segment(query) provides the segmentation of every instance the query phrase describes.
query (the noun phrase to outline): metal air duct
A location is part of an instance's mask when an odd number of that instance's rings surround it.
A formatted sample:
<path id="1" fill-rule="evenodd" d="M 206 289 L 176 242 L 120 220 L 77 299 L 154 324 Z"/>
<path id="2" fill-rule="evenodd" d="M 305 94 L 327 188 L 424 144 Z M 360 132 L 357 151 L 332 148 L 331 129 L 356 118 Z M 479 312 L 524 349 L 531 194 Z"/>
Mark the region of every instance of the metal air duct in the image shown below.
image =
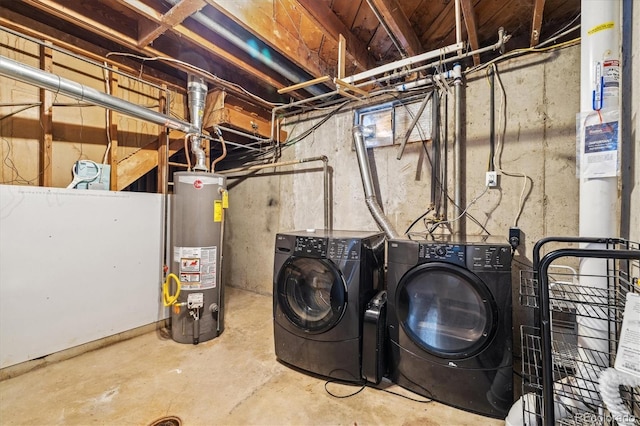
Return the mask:
<path id="1" fill-rule="evenodd" d="M 192 126 L 198 129 L 197 134 L 191 135 L 191 152 L 193 152 L 196 158 L 196 163 L 193 169 L 197 171 L 207 171 L 206 156 L 205 152 L 201 146 L 201 137 L 203 122 L 204 110 L 207 92 L 207 86 L 203 79 L 189 74 L 187 87 L 188 91 L 188 96 L 189 112 Z"/>
<path id="2" fill-rule="evenodd" d="M 0 75 L 1 75 L 57 93 L 61 93 L 83 102 L 104 107 L 123 114 L 162 126 L 188 133 L 196 133 L 200 131 L 191 124 L 143 107 L 127 101 L 107 94 L 81 84 L 21 63 L 0 55 Z"/>
<path id="3" fill-rule="evenodd" d="M 365 196 L 365 201 L 374 219 L 382 231 L 384 231 L 388 239 L 398 238 L 399 235 L 384 213 L 378 202 L 377 198 L 375 194 L 371 172 L 364 141 L 363 130 L 363 126 L 354 126 L 353 133 L 355 148 L 360 170 Z"/>

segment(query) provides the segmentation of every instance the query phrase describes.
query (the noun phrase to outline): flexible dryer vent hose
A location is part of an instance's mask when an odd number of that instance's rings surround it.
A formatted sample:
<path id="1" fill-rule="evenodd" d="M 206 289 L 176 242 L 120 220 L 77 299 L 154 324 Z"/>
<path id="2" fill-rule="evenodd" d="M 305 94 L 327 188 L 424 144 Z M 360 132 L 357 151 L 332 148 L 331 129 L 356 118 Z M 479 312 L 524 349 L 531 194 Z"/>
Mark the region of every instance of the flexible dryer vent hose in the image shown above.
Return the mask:
<path id="1" fill-rule="evenodd" d="M 392 239 L 399 238 L 399 235 L 384 213 L 379 204 L 374 190 L 370 167 L 365 146 L 362 126 L 355 126 L 353 129 L 354 143 L 364 189 L 365 197 L 365 201 L 374 219 L 382 231 L 384 231 L 388 239 Z"/>
<path id="2" fill-rule="evenodd" d="M 636 377 L 624 372 L 619 371 L 614 368 L 608 368 L 603 370 L 599 378 L 599 391 L 606 406 L 619 426 L 634 426 L 636 419 L 626 408 L 622 401 L 620 390 L 621 385 L 632 387 L 636 387 L 640 386 L 640 377 Z"/>

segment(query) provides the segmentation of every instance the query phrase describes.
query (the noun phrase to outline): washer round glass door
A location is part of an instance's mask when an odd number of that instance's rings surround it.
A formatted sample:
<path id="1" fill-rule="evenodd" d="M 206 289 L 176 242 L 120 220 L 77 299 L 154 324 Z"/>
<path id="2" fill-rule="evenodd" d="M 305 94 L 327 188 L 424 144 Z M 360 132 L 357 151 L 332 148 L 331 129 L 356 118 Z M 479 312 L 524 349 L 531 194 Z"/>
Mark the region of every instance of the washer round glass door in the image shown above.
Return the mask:
<path id="1" fill-rule="evenodd" d="M 334 264 L 327 260 L 314 258 L 292 257 L 287 260 L 279 273 L 277 285 L 278 291 L 278 300 L 284 314 L 295 326 L 311 333 L 320 333 L 328 330 L 339 322 L 346 309 L 347 297 L 346 285 L 340 272 Z"/>
<path id="2" fill-rule="evenodd" d="M 399 282 L 396 298 L 397 313 L 399 322 L 411 340 L 426 351 L 441 358 L 456 359 L 471 357 L 483 350 L 492 340 L 497 320 L 497 308 L 489 291 L 479 278 L 463 268 L 454 265 L 437 262 L 423 264 L 410 270 Z"/>

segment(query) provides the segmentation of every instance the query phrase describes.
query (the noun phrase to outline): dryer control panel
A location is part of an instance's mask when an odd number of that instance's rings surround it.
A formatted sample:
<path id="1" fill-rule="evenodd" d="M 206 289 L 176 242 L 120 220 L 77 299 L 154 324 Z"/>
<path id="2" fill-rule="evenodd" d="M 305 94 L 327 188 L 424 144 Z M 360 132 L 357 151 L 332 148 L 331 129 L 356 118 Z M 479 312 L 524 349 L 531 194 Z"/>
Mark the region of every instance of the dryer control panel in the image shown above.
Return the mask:
<path id="1" fill-rule="evenodd" d="M 442 261 L 459 265 L 465 267 L 465 251 L 463 246 L 455 244 L 427 243 L 429 244 L 420 243 L 418 255 L 420 261 Z"/>
<path id="2" fill-rule="evenodd" d="M 494 246 L 489 245 L 485 246 L 472 246 L 468 247 L 469 253 L 469 258 L 472 262 L 469 266 L 474 270 L 505 270 L 507 271 L 511 269 L 511 250 L 509 246 Z"/>
<path id="3" fill-rule="evenodd" d="M 335 260 L 360 260 L 359 246 L 360 248 L 359 240 L 355 239 L 332 239 L 329 241 L 328 258 Z"/>
<path id="4" fill-rule="evenodd" d="M 298 255 L 302 255 L 306 257 L 321 258 L 325 258 L 327 255 L 328 239 L 324 238 L 309 236 L 297 236 L 295 240 L 294 254 Z"/>

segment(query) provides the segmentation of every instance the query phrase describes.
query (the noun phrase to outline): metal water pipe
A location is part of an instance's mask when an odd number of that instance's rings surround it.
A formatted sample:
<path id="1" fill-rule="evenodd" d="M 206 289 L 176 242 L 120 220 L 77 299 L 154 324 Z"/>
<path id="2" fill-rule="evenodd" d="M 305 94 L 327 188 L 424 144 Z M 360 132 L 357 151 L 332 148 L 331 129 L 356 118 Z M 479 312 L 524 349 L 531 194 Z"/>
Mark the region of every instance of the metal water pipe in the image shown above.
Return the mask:
<path id="1" fill-rule="evenodd" d="M 453 149 L 454 175 L 454 216 L 460 218 L 453 222 L 453 235 L 457 238 L 461 238 L 465 231 L 465 222 L 463 200 L 463 175 L 462 171 L 463 163 L 462 158 L 464 141 L 462 135 L 462 86 L 463 84 L 460 64 L 454 64 L 454 95 L 455 99 L 454 108 L 454 145 Z"/>
<path id="2" fill-rule="evenodd" d="M 295 160 L 284 161 L 275 163 L 268 163 L 231 169 L 218 172 L 218 174 L 225 175 L 233 174 L 227 177 L 231 179 L 243 177 L 250 173 L 254 173 L 262 169 L 273 168 L 319 161 L 323 161 L 323 194 L 324 228 L 328 230 L 333 230 L 333 216 L 331 207 L 332 203 L 332 198 L 330 192 L 330 185 L 328 160 L 327 156 L 322 155 Z"/>

